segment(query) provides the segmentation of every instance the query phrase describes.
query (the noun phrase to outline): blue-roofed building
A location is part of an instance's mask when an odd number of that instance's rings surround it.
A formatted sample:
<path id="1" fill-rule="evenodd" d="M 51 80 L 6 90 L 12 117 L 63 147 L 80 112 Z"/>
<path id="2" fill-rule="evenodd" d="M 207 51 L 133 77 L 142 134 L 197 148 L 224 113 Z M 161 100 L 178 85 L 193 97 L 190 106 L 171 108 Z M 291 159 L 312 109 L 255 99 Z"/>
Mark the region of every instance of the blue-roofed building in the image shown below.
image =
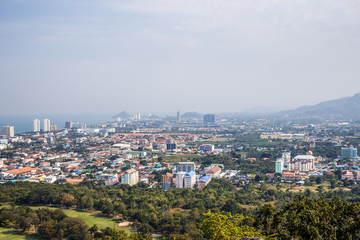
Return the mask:
<path id="1" fill-rule="evenodd" d="M 194 188 L 196 181 L 196 175 L 194 171 L 189 171 L 191 172 L 187 172 L 184 178 L 184 187 L 190 188 Z"/>
<path id="2" fill-rule="evenodd" d="M 198 184 L 198 188 L 201 189 L 203 188 L 211 181 L 212 177 L 210 176 L 204 176 L 200 178 Z"/>

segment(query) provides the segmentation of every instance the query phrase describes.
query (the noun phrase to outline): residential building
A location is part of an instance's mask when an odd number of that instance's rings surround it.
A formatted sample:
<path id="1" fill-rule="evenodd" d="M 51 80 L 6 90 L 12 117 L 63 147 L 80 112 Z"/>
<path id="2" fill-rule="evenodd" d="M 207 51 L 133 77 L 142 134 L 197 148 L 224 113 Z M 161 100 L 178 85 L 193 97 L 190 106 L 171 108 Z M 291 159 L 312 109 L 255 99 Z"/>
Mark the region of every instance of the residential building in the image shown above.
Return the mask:
<path id="1" fill-rule="evenodd" d="M 351 145 L 350 147 L 346 148 L 341 148 L 341 157 L 342 159 L 347 158 L 351 158 L 349 159 L 356 158 L 357 158 L 357 148 L 355 148 Z"/>
<path id="2" fill-rule="evenodd" d="M 176 188 L 183 188 L 184 186 L 184 180 L 186 173 L 187 172 L 177 172 L 176 175 Z"/>
<path id="3" fill-rule="evenodd" d="M 165 190 L 169 190 L 171 187 L 173 183 L 172 181 L 173 177 L 173 174 L 171 173 L 166 173 L 162 176 L 163 188 Z"/>
<path id="4" fill-rule="evenodd" d="M 51 131 L 57 131 L 57 125 L 51 125 L 50 128 Z"/>
<path id="5" fill-rule="evenodd" d="M 283 164 L 286 165 L 291 161 L 291 152 L 283 152 L 282 154 Z"/>
<path id="6" fill-rule="evenodd" d="M 2 135 L 5 135 L 6 137 L 7 138 L 14 137 L 14 126 L 3 126 L 2 131 Z"/>
<path id="7" fill-rule="evenodd" d="M 40 120 L 38 119 L 34 119 L 33 122 L 33 131 L 36 132 L 40 132 L 41 128 L 40 127 Z"/>
<path id="8" fill-rule="evenodd" d="M 128 169 L 121 177 L 121 183 L 124 184 L 129 184 L 131 186 L 137 184 L 139 180 L 139 172 L 134 169 Z"/>
<path id="9" fill-rule="evenodd" d="M 275 172 L 278 173 L 282 173 L 284 169 L 284 160 L 282 159 L 277 159 L 275 162 Z"/>
<path id="10" fill-rule="evenodd" d="M 307 172 L 313 170 L 315 167 L 314 163 L 315 159 L 315 157 L 310 155 L 297 155 L 292 161 L 288 163 L 287 168 L 288 171 L 292 171 Z"/>
<path id="11" fill-rule="evenodd" d="M 187 173 L 186 174 L 184 178 L 184 187 L 187 188 L 194 188 L 196 181 L 196 175 L 194 171 L 191 171 Z"/>
<path id="12" fill-rule="evenodd" d="M 216 149 L 215 148 L 213 144 L 204 144 L 200 145 L 200 151 L 207 152 L 212 152 Z"/>
<path id="13" fill-rule="evenodd" d="M 50 120 L 48 119 L 44 119 L 43 122 L 43 131 L 46 132 L 50 131 L 51 130 L 50 125 L 51 127 L 50 122 Z"/>
<path id="14" fill-rule="evenodd" d="M 176 166 L 176 172 L 186 172 L 195 171 L 195 163 L 193 162 L 178 162 Z"/>

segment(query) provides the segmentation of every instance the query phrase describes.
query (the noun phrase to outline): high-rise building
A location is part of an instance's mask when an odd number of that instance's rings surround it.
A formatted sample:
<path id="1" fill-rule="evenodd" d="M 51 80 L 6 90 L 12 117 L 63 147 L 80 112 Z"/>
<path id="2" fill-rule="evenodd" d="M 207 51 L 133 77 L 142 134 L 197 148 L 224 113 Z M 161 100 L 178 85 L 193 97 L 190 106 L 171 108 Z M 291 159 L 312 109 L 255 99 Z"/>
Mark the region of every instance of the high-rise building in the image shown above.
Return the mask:
<path id="1" fill-rule="evenodd" d="M 166 173 L 162 176 L 163 184 L 163 189 L 165 190 L 169 190 L 171 188 L 172 184 L 172 180 L 173 174 L 171 173 Z"/>
<path id="2" fill-rule="evenodd" d="M 176 188 L 183 188 L 184 186 L 184 180 L 186 173 L 187 172 L 177 172 L 176 175 Z"/>
<path id="3" fill-rule="evenodd" d="M 50 128 L 51 131 L 57 131 L 57 125 L 51 125 Z"/>
<path id="4" fill-rule="evenodd" d="M 288 171 L 292 171 L 307 172 L 313 170 L 315 167 L 314 163 L 315 161 L 315 157 L 310 155 L 298 155 L 287 164 L 287 169 Z"/>
<path id="5" fill-rule="evenodd" d="M 2 135 L 5 135 L 7 138 L 14 137 L 14 126 L 3 126 L 2 131 Z"/>
<path id="6" fill-rule="evenodd" d="M 121 177 L 121 183 L 124 184 L 129 184 L 131 186 L 137 184 L 139 181 L 139 176 L 138 171 L 137 171 L 134 169 L 128 169 Z"/>
<path id="7" fill-rule="evenodd" d="M 176 172 L 186 172 L 195 171 L 195 163 L 193 162 L 178 162 L 176 166 Z"/>
<path id="8" fill-rule="evenodd" d="M 281 157 L 279 160 L 278 158 L 275 162 L 275 172 L 278 173 L 282 173 L 284 169 L 284 161 Z"/>
<path id="9" fill-rule="evenodd" d="M 65 123 L 65 128 L 67 129 L 71 129 L 72 127 L 72 122 L 70 121 Z"/>
<path id="10" fill-rule="evenodd" d="M 354 148 L 352 145 L 348 148 L 341 148 L 341 157 L 342 159 L 347 158 L 351 158 L 349 159 L 356 158 L 357 158 L 357 148 Z"/>
<path id="11" fill-rule="evenodd" d="M 215 123 L 215 115 L 213 114 L 205 114 L 203 117 L 203 121 L 205 125 L 206 125 L 210 124 Z"/>
<path id="12" fill-rule="evenodd" d="M 194 188 L 196 181 L 196 175 L 194 171 L 191 171 L 187 173 L 186 174 L 184 178 L 184 187 L 187 188 Z"/>
<path id="13" fill-rule="evenodd" d="M 181 122 L 181 115 L 180 110 L 178 110 L 177 115 L 177 122 Z"/>
<path id="14" fill-rule="evenodd" d="M 36 132 L 40 132 L 41 128 L 40 130 L 40 120 L 38 119 L 34 119 L 33 122 L 33 131 Z"/>
<path id="15" fill-rule="evenodd" d="M 173 139 L 169 139 L 167 142 L 166 147 L 166 149 L 172 151 L 172 150 L 176 150 L 176 144 Z"/>
<path id="16" fill-rule="evenodd" d="M 291 152 L 283 152 L 282 155 L 282 157 L 284 165 L 287 165 L 291 160 Z"/>
<path id="17" fill-rule="evenodd" d="M 50 120 L 48 119 L 44 119 L 43 122 L 43 131 L 46 132 L 50 131 L 51 129 Z"/>

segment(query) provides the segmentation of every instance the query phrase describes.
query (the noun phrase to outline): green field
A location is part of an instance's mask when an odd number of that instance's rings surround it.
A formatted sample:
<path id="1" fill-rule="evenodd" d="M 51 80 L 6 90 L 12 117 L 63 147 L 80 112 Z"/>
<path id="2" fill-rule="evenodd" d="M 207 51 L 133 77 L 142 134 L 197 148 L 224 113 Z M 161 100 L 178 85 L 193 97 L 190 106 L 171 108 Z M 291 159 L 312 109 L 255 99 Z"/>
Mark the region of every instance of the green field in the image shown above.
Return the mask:
<path id="1" fill-rule="evenodd" d="M 41 239 L 36 237 L 37 236 L 30 235 L 26 235 L 21 233 L 16 230 L 8 228 L 2 228 L 1 226 L 0 231 L 0 240 L 37 240 Z"/>
<path id="2" fill-rule="evenodd" d="M 131 234 L 131 228 L 129 227 L 119 227 L 118 224 L 119 224 L 116 220 L 98 215 L 96 213 L 81 211 L 82 210 L 66 209 L 62 209 L 65 213 L 67 216 L 80 219 L 87 223 L 89 227 L 93 226 L 95 223 L 100 229 L 108 227 L 112 228 L 116 228 L 124 230 L 127 234 Z M 39 239 L 37 237 L 22 234 L 22 233 L 17 231 L 13 229 L 4 228 L 0 228 L 0 240 L 7 239 L 15 240 L 20 239 Z M 43 208 L 56 209 L 56 207 L 38 206 L 36 207 L 29 207 L 33 209 Z"/>

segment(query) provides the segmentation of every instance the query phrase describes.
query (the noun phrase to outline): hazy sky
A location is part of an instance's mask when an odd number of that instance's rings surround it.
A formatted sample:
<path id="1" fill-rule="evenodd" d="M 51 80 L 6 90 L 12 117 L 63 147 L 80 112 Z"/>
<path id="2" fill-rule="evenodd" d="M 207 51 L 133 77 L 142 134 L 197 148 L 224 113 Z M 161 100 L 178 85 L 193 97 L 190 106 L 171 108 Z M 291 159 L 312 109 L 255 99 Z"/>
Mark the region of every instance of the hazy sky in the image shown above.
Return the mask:
<path id="1" fill-rule="evenodd" d="M 289 108 L 317 103 L 326 100 L 353 95 L 360 92 L 360 0 L 52 0 L 0 0 L 0 76 L 2 105 L 0 114 L 81 113 L 115 113 L 125 110 L 132 112 L 176 112 L 179 107 L 181 111 L 218 112 L 237 112 L 257 106 L 271 106 Z"/>

